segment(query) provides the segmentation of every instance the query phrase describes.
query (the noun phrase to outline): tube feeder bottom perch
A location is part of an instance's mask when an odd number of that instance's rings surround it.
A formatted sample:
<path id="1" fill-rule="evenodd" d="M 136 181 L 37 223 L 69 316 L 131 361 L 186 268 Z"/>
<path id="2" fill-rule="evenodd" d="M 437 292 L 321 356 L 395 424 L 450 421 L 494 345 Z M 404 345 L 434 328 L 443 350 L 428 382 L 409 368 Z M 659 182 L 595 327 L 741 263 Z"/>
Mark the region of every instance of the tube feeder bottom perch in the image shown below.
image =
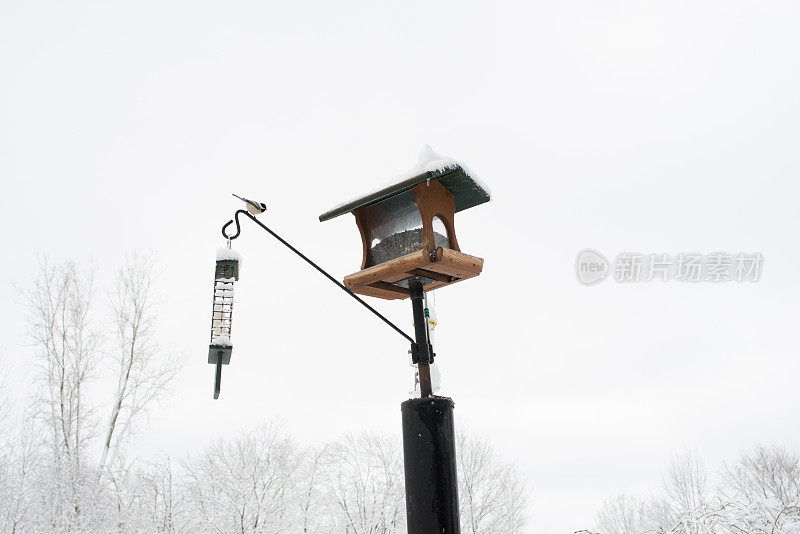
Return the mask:
<path id="1" fill-rule="evenodd" d="M 224 365 L 229 365 L 230 363 L 232 348 L 231 346 L 214 345 L 213 344 L 209 346 L 208 364 L 216 364 L 220 359 Z"/>

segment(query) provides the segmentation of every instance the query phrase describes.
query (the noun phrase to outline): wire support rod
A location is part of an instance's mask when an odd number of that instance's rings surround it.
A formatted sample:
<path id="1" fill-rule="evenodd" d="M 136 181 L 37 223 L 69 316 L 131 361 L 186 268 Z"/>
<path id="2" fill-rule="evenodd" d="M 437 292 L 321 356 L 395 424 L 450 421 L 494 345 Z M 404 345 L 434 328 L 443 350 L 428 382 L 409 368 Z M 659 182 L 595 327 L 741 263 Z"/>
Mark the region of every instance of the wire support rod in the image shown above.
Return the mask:
<path id="1" fill-rule="evenodd" d="M 253 215 L 245 210 L 237 210 L 233 219 L 227 222 L 222 228 L 222 235 L 227 239 L 232 240 L 238 238 L 241 232 L 239 220 L 239 215 L 244 214 L 253 221 L 313 267 L 340 288 L 352 297 L 411 343 L 415 345 L 415 340 L 357 295 L 351 291 L 327 272 L 268 227 L 261 222 Z M 236 233 L 230 237 L 226 233 L 226 228 L 235 222 L 236 228 Z"/>

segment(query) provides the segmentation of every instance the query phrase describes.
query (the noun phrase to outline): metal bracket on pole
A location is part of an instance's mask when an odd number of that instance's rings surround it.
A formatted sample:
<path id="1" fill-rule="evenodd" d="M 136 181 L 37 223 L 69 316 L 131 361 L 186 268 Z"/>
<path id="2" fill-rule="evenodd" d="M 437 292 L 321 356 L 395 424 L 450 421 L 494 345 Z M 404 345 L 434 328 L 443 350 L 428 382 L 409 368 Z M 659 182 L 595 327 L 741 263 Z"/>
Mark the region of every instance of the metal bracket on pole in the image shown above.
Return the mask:
<path id="1" fill-rule="evenodd" d="M 433 359 L 433 351 L 428 336 L 427 319 L 424 314 L 423 297 L 423 283 L 417 276 L 408 280 L 409 290 L 414 320 L 416 339 L 411 348 L 412 354 L 412 361 L 417 364 L 420 386 L 421 397 L 428 397 L 433 394 L 429 366 Z"/>

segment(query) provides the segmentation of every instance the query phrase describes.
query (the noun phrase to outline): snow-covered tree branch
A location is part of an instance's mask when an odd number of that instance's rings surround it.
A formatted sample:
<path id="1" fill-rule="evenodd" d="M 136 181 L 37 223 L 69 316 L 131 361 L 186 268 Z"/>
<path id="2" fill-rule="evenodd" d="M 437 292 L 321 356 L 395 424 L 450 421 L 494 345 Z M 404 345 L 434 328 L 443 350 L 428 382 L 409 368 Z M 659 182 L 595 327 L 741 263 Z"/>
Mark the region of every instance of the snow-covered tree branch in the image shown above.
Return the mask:
<path id="1" fill-rule="evenodd" d="M 329 444 L 323 452 L 324 474 L 322 484 L 325 500 L 337 526 L 355 534 L 385 534 L 397 532 L 405 522 L 403 470 L 399 443 L 375 434 L 365 433 L 356 435 L 348 435 L 336 442 Z"/>
<path id="2" fill-rule="evenodd" d="M 85 397 L 85 387 L 96 367 L 102 337 L 90 324 L 90 310 L 93 303 L 93 288 L 94 272 L 81 273 L 73 261 L 55 266 L 42 259 L 39 276 L 25 295 L 29 306 L 30 335 L 39 359 L 39 372 L 37 377 L 41 390 L 37 400 L 40 415 L 44 417 L 51 432 L 50 442 L 54 455 L 71 459 L 76 465 L 80 463 L 82 448 L 91 435 L 89 416 L 91 412 Z"/>
<path id="3" fill-rule="evenodd" d="M 154 279 L 152 259 L 134 254 L 128 258 L 124 266 L 117 272 L 115 290 L 111 299 L 111 306 L 115 345 L 112 354 L 116 372 L 116 389 L 112 398 L 109 419 L 104 431 L 99 467 L 104 468 L 113 452 L 129 434 L 137 415 L 146 411 L 166 391 L 179 369 L 179 362 L 174 358 L 158 358 L 158 347 L 155 341 L 153 329 L 156 318 L 153 308 L 151 289 Z"/>
<path id="4" fill-rule="evenodd" d="M 457 451 L 459 494 L 462 532 L 476 534 L 503 532 L 511 534 L 523 531 L 526 512 L 527 491 L 523 482 L 513 465 L 502 463 L 490 443 L 475 436 L 460 433 L 457 438 Z"/>
<path id="5" fill-rule="evenodd" d="M 607 500 L 597 514 L 595 531 L 599 534 L 641 534 L 645 533 L 684 534 L 796 534 L 800 531 L 800 464 L 797 455 L 781 448 L 757 446 L 750 452 L 745 452 L 733 465 L 726 465 L 720 477 L 720 483 L 714 491 L 707 491 L 706 471 L 696 452 L 674 457 L 666 472 L 662 493 L 643 500 L 622 496 Z"/>
<path id="6" fill-rule="evenodd" d="M 251 434 L 244 434 L 232 442 L 220 440 L 208 447 L 202 455 L 186 464 L 187 483 L 185 487 L 185 497 L 187 504 L 193 511 L 192 530 L 206 532 L 276 533 L 285 532 L 291 525 L 296 524 L 295 489 L 295 474 L 299 461 L 294 443 L 283 434 L 278 424 L 271 424 L 260 428 Z"/>

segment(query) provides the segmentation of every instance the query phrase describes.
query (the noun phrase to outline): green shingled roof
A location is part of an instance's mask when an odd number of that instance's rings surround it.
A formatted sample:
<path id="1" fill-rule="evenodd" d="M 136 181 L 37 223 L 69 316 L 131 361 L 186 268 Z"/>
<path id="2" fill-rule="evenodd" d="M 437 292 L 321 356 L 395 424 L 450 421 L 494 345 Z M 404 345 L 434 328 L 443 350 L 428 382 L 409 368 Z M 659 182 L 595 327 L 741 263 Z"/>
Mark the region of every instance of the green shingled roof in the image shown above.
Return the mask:
<path id="1" fill-rule="evenodd" d="M 429 171 L 404 180 L 333 209 L 319 216 L 319 220 L 323 222 L 328 220 L 353 211 L 357 209 L 380 201 L 413 188 L 413 187 L 430 179 L 438 179 L 440 183 L 455 196 L 455 211 L 458 212 L 489 201 L 491 196 L 487 190 L 472 179 L 460 166 L 456 165 L 442 170 Z"/>

